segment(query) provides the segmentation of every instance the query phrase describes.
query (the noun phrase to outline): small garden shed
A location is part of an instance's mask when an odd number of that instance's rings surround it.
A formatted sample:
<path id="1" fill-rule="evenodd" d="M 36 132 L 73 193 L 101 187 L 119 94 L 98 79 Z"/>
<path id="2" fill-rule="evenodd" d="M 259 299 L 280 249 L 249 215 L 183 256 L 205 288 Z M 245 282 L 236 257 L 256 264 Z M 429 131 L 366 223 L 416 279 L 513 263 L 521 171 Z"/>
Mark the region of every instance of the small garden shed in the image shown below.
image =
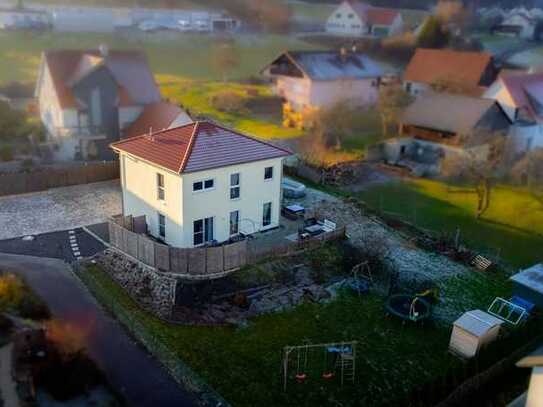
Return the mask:
<path id="1" fill-rule="evenodd" d="M 534 304 L 540 309 L 543 309 L 543 264 L 537 264 L 512 276 L 511 280 L 513 284 L 513 295 L 515 295 Z"/>
<path id="2" fill-rule="evenodd" d="M 481 310 L 473 310 L 465 313 L 453 323 L 453 329 L 449 346 L 449 350 L 460 357 L 469 358 L 476 356 L 480 348 L 496 339 L 503 321 Z"/>

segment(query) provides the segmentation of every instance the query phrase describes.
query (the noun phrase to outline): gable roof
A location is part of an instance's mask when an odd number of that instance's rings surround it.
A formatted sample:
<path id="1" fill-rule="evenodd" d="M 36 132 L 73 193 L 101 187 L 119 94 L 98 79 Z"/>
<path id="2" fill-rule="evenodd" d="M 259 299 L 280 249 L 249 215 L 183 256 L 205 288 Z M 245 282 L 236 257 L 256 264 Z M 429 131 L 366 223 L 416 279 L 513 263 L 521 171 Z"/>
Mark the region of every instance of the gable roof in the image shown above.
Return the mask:
<path id="1" fill-rule="evenodd" d="M 123 131 L 123 138 L 129 138 L 139 136 L 147 133 L 151 130 L 156 132 L 170 128 L 174 122 L 179 126 L 191 123 L 193 121 L 186 112 L 177 105 L 167 102 L 162 101 L 147 105 L 137 119 Z"/>
<path id="2" fill-rule="evenodd" d="M 414 126 L 460 134 L 466 133 L 476 128 L 481 119 L 488 110 L 497 103 L 494 100 L 460 95 L 431 92 L 418 98 L 410 105 L 406 109 L 402 117 L 402 123 Z"/>
<path id="3" fill-rule="evenodd" d="M 476 89 L 482 86 L 481 81 L 488 67 L 493 64 L 493 59 L 491 54 L 483 52 L 475 52 L 457 51 L 445 49 L 430 49 L 418 48 L 407 67 L 404 76 L 404 80 L 429 84 L 435 83 L 436 81 L 445 80 L 460 84 L 467 89 Z"/>
<path id="4" fill-rule="evenodd" d="M 355 12 L 361 20 L 371 25 L 379 25 L 388 26 L 392 25 L 397 16 L 401 14 L 397 10 L 384 8 L 373 7 L 364 3 L 356 1 L 347 1 L 351 7 Z"/>
<path id="5" fill-rule="evenodd" d="M 290 152 L 286 150 L 210 122 L 196 122 L 187 125 L 154 133 L 150 135 L 142 135 L 112 143 L 111 148 L 118 152 L 122 151 L 153 164 L 176 173 L 188 173 L 263 160 L 288 156 Z"/>
<path id="6" fill-rule="evenodd" d="M 48 67 L 52 78 L 52 82 L 58 97 L 61 108 L 77 107 L 78 105 L 72 91 L 72 86 L 98 67 L 106 67 L 114 79 L 127 93 L 125 100 L 130 100 L 137 104 L 146 104 L 160 101 L 160 93 L 152 75 L 145 56 L 142 52 L 133 50 L 111 50 L 104 56 L 97 50 L 65 50 L 50 50 L 43 53 L 43 61 Z"/>
<path id="7" fill-rule="evenodd" d="M 515 107 L 519 109 L 526 109 L 526 112 L 533 118 L 543 118 L 543 112 L 539 105 L 543 106 L 543 73 L 512 73 L 508 75 L 502 75 L 499 79 L 510 95 Z"/>
<path id="8" fill-rule="evenodd" d="M 272 65 L 282 57 L 286 57 L 308 77 L 313 80 L 361 79 L 379 77 L 384 74 L 384 69 L 380 64 L 363 54 L 358 52 L 349 52 L 343 57 L 339 51 L 286 51 L 273 61 L 268 67 Z"/>

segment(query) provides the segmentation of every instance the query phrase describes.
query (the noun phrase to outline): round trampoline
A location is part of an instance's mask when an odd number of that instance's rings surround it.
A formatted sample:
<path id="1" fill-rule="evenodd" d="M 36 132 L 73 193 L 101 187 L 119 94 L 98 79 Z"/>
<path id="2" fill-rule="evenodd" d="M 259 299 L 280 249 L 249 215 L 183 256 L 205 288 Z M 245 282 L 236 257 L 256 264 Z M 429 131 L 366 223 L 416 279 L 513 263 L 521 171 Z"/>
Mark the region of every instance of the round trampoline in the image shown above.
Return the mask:
<path id="1" fill-rule="evenodd" d="M 387 299 L 386 308 L 389 313 L 405 321 L 419 322 L 427 319 L 430 315 L 431 305 L 425 300 L 417 296 L 400 294 L 391 296 Z"/>

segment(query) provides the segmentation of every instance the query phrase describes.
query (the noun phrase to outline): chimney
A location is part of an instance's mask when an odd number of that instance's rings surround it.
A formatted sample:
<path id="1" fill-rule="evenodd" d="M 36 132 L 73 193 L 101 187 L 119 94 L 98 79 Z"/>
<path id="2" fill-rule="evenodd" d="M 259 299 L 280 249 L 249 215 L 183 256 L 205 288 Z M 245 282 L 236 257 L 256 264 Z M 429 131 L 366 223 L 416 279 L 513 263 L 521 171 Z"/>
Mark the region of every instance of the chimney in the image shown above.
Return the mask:
<path id="1" fill-rule="evenodd" d="M 109 47 L 105 44 L 100 44 L 99 47 L 99 51 L 100 55 L 104 58 L 108 57 L 109 53 Z"/>
<path id="2" fill-rule="evenodd" d="M 146 136 L 147 139 L 151 141 L 155 141 L 155 138 L 153 132 L 153 128 L 151 127 L 149 127 L 149 131 L 147 135 Z"/>

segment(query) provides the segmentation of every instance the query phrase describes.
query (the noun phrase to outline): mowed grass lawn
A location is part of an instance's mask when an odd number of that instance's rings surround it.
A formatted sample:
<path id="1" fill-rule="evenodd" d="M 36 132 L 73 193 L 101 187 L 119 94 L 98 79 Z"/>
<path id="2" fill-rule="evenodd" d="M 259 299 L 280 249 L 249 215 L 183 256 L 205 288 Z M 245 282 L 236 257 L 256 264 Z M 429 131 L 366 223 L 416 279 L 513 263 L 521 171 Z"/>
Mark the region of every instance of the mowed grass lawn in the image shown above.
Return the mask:
<path id="1" fill-rule="evenodd" d="M 497 187 L 492 190 L 491 205 L 480 221 L 475 218 L 477 199 L 475 194 L 448 187 L 444 183 L 428 180 L 409 180 L 402 182 L 395 182 L 374 187 L 360 193 L 359 197 L 373 207 L 396 213 L 406 220 L 416 223 L 417 226 L 439 232 L 453 232 L 460 227 L 462 237 L 470 246 L 488 251 L 492 254 L 499 254 L 507 262 L 516 267 L 524 267 L 543 260 L 543 204 L 524 189 L 507 187 Z"/>
<path id="2" fill-rule="evenodd" d="M 445 372 L 448 366 L 459 362 L 447 353 L 450 330 L 442 327 L 402 325 L 397 319 L 384 317 L 383 298 L 372 295 L 360 297 L 346 295 L 327 305 L 306 304 L 287 312 L 257 317 L 245 328 L 171 326 L 160 321 L 140 309 L 110 277 L 97 267 L 92 266 L 81 273 L 81 277 L 104 304 L 114 304 L 118 312 L 126 313 L 139 322 L 157 339 L 164 343 L 235 407 L 274 406 L 361 406 L 394 405 L 393 400 L 416 386 Z M 326 365 L 322 353 L 311 355 L 306 369 L 300 368 L 310 376 L 306 384 L 300 385 L 293 380 L 289 381 L 287 394 L 283 394 L 280 370 L 283 346 L 301 344 L 307 341 L 314 343 L 343 341 L 358 340 L 357 376 L 356 384 L 341 388 L 337 382 L 328 382 L 320 378 Z"/>

